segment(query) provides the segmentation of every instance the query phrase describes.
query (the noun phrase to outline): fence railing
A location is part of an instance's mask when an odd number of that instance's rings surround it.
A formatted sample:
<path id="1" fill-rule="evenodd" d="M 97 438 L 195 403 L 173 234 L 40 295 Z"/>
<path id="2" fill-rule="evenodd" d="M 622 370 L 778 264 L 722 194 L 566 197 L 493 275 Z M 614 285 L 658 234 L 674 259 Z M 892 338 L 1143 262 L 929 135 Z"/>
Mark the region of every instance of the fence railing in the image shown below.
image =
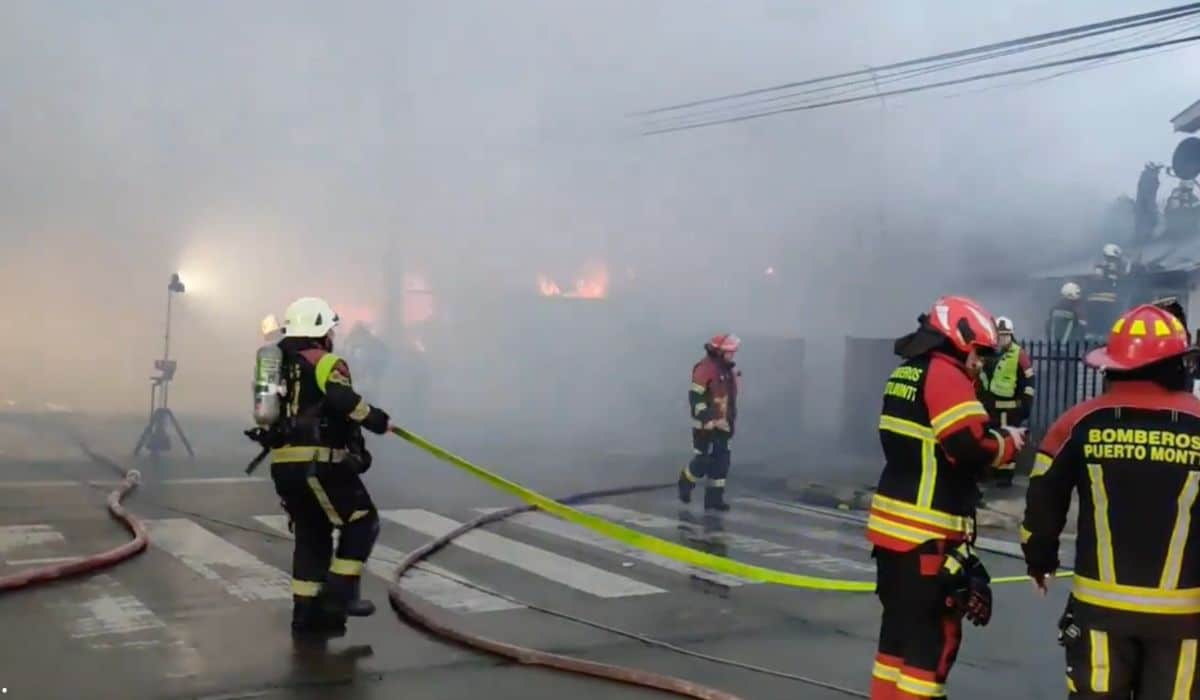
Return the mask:
<path id="1" fill-rule="evenodd" d="M 1084 355 L 1103 343 L 1090 341 L 1064 342 L 1041 340 L 1021 341 L 1021 346 L 1029 354 L 1036 375 L 1036 392 L 1029 422 L 1031 437 L 1038 441 L 1054 421 L 1064 412 L 1077 403 L 1100 394 L 1103 388 L 1103 374 L 1098 370 L 1084 364 Z"/>

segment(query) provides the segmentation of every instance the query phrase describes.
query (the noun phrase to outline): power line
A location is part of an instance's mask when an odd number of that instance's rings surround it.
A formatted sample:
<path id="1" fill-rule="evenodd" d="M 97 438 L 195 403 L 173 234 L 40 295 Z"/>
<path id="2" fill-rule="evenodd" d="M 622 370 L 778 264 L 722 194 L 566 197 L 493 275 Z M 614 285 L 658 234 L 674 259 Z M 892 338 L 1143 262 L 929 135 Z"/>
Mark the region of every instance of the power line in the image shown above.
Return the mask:
<path id="1" fill-rule="evenodd" d="M 751 120 L 784 113 L 810 110 L 917 92 L 964 83 L 1098 60 L 1170 46 L 1188 43 L 1200 40 L 1200 34 L 1191 36 L 1073 58 L 1047 62 L 942 81 L 882 92 L 877 95 L 870 94 L 776 109 L 731 117 L 691 123 L 645 131 L 644 136 L 692 129 L 721 124 Z"/>
<path id="2" fill-rule="evenodd" d="M 1028 36 L 996 43 L 898 62 L 873 68 L 877 71 L 885 71 L 928 63 L 971 56 L 1048 40 L 1078 35 L 1096 30 L 1121 31 L 1129 24 L 1146 20 L 1168 21 L 1200 10 L 1200 1 L 1152 12 L 1135 15 Z M 645 116 L 746 97 L 850 77 L 868 75 L 872 68 L 860 69 L 709 98 L 633 113 L 629 116 Z"/>
<path id="3" fill-rule="evenodd" d="M 877 73 L 884 69 L 874 69 L 868 77 L 758 99 L 718 105 L 681 114 L 664 115 L 658 119 L 649 119 L 647 126 L 653 128 L 666 125 L 676 121 L 730 112 L 756 105 L 783 101 L 799 97 L 820 95 L 820 100 L 858 92 L 881 85 L 898 83 L 920 76 L 1025 52 L 1034 51 L 1068 42 L 1110 33 L 1115 30 L 1109 29 L 1039 43 L 932 65 L 906 69 L 877 77 Z M 1199 15 L 1200 11 L 1192 11 L 1174 16 L 1139 22 L 1121 27 L 1122 31 L 1148 25 L 1156 25 L 1149 30 L 1139 31 L 1125 37 L 1115 37 L 1049 55 L 1048 58 L 1071 55 L 1088 49 L 1137 38 L 1147 38 L 1184 20 Z M 1162 34 L 1167 37 L 1178 35 L 1177 31 Z M 1165 22 L 1163 27 L 1156 26 Z"/>

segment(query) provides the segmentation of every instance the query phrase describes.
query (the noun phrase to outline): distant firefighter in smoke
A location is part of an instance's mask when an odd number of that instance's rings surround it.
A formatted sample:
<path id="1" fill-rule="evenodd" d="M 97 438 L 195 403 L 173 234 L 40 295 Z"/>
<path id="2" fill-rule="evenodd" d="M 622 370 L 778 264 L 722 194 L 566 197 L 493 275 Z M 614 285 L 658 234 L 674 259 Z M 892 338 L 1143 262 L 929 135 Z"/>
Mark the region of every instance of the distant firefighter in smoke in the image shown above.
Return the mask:
<path id="1" fill-rule="evenodd" d="M 380 385 L 389 363 L 390 352 L 386 344 L 370 330 L 366 324 L 359 322 L 352 327 L 343 344 L 347 360 L 355 367 L 358 378 L 357 383 L 363 392 L 370 396 L 378 396 Z"/>
<path id="2" fill-rule="evenodd" d="M 735 369 L 734 356 L 740 346 L 740 339 L 734 334 L 720 334 L 712 338 L 705 346 L 706 356 L 693 367 L 689 399 L 692 419 L 693 457 L 689 464 L 683 468 L 678 481 L 678 492 L 681 502 L 690 503 L 692 492 L 698 480 L 707 476 L 704 506 L 706 510 L 726 511 L 730 509 L 724 498 L 726 479 L 730 465 L 729 443 L 734 434 L 737 414 L 737 397 L 740 372 Z"/>

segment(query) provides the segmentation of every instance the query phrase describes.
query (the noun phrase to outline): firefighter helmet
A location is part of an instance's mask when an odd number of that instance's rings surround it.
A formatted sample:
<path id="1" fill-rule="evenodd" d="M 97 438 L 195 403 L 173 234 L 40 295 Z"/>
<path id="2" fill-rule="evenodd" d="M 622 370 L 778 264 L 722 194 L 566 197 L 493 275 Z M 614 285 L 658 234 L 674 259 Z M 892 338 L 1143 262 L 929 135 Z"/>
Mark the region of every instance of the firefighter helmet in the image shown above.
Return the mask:
<path id="1" fill-rule="evenodd" d="M 1103 369 L 1122 371 L 1133 370 L 1192 352 L 1187 332 L 1180 320 L 1168 311 L 1153 305 L 1143 304 L 1125 313 L 1117 321 L 1111 331 L 1108 344 L 1089 353 L 1086 358 L 1088 364 Z"/>
<path id="2" fill-rule="evenodd" d="M 733 354 L 740 348 L 740 338 L 733 333 L 715 335 L 705 345 L 706 349 L 717 351 L 722 353 Z"/>
<path id="3" fill-rule="evenodd" d="M 1081 287 L 1076 282 L 1066 282 L 1060 290 L 1062 297 L 1068 300 L 1074 301 L 1080 299 L 1082 295 Z"/>
<path id="4" fill-rule="evenodd" d="M 322 299 L 314 297 L 305 297 L 295 301 L 286 309 L 283 327 L 283 334 L 287 337 L 321 338 L 328 334 L 338 323 L 340 319 L 337 314 L 327 302 Z"/>
<path id="5" fill-rule="evenodd" d="M 1012 320 L 1007 317 L 1002 316 L 996 318 L 995 323 L 997 334 L 1003 334 L 1014 335 L 1014 328 Z"/>
<path id="6" fill-rule="evenodd" d="M 1119 258 L 1122 256 L 1123 252 L 1120 246 L 1114 243 L 1109 243 L 1103 246 L 1103 255 L 1107 258 Z"/>
<path id="7" fill-rule="evenodd" d="M 959 350 L 964 353 L 969 353 L 973 350 L 994 351 L 998 343 L 997 331 L 992 315 L 977 302 L 965 296 L 946 296 L 938 299 L 933 305 L 926 321 L 932 329 L 944 336 Z"/>

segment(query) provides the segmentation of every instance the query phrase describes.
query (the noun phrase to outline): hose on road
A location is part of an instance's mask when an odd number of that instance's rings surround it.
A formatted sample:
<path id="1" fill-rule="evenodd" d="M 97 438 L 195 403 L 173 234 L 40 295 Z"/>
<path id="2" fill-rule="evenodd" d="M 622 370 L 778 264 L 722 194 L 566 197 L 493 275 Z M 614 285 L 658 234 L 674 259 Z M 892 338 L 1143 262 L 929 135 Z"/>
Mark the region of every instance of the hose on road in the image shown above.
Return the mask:
<path id="1" fill-rule="evenodd" d="M 26 588 L 38 583 L 49 582 L 106 568 L 126 560 L 144 551 L 148 544 L 148 536 L 144 525 L 124 508 L 121 501 L 140 483 L 141 475 L 137 470 L 132 469 L 124 473 L 124 478 L 107 497 L 107 506 L 110 516 L 122 524 L 133 537 L 130 541 L 104 552 L 18 572 L 0 578 L 0 591 L 11 591 Z"/>
<path id="2" fill-rule="evenodd" d="M 410 624 L 439 637 L 469 648 L 485 652 L 526 665 L 533 665 L 658 690 L 678 696 L 708 700 L 742 700 L 737 696 L 683 679 L 638 669 L 599 663 L 501 642 L 453 628 L 423 613 L 408 603 L 399 587 L 399 581 L 408 570 L 470 531 L 536 509 L 534 505 L 524 504 L 489 513 L 467 522 L 408 554 L 400 563 L 395 580 L 389 588 L 389 600 L 396 613 Z M 867 693 L 818 680 L 743 663 L 686 649 L 642 635 L 615 628 L 554 610 L 522 602 L 528 608 L 637 640 L 646 644 L 712 662 L 789 679 L 854 697 L 867 698 Z M 673 487 L 674 483 L 599 490 L 562 498 L 561 503 L 569 504 L 594 499 L 660 490 Z"/>

